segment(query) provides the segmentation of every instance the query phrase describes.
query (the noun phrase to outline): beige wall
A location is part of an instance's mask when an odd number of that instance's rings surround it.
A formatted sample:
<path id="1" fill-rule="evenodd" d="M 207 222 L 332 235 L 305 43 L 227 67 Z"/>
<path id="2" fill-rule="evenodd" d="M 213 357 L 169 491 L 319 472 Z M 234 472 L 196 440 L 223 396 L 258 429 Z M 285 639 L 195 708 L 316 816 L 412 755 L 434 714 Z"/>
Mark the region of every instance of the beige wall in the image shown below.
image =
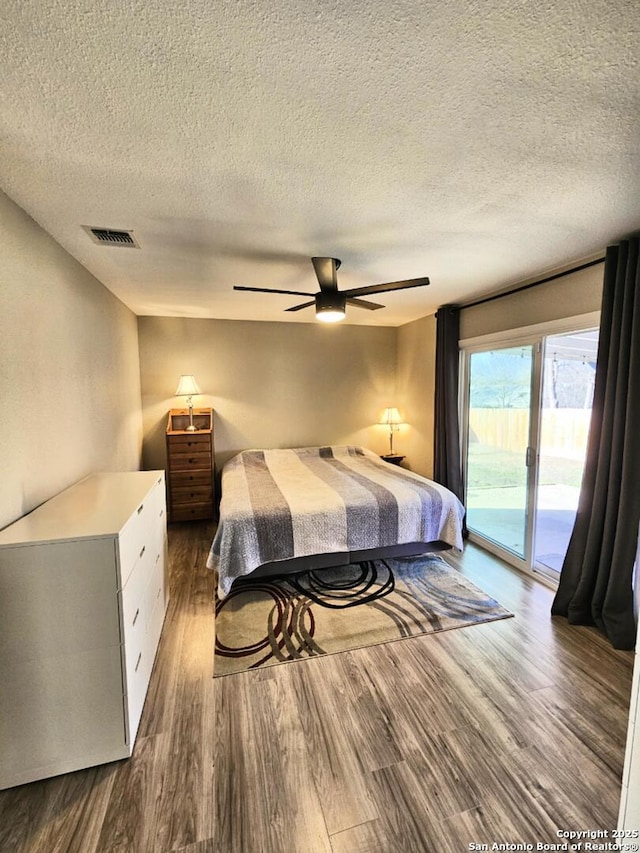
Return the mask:
<path id="1" fill-rule="evenodd" d="M 408 422 L 394 438 L 395 451 L 406 455 L 408 468 L 430 477 L 433 469 L 435 319 L 431 315 L 397 329 L 389 328 L 143 317 L 137 318 L 8 198 L 0 193 L 0 388 L 3 396 L 0 411 L 2 490 L 0 494 L 0 528 L 87 474 L 99 470 L 136 470 L 142 447 L 141 386 L 144 424 L 144 468 L 165 467 L 164 436 L 167 409 L 184 402 L 173 397 L 179 374 L 194 372 L 205 394 L 195 402 L 216 409 L 216 446 L 218 466 L 244 447 L 358 443 L 384 454 L 388 449 L 388 432 L 374 423 L 385 406 L 397 405 Z M 598 266 L 461 313 L 461 336 L 465 338 L 599 310 L 604 267 Z"/>
<path id="2" fill-rule="evenodd" d="M 460 338 L 464 339 L 533 325 L 554 320 L 600 311 L 604 270 L 604 264 L 599 264 L 584 270 L 571 274 L 539 286 L 461 311 Z"/>
<path id="3" fill-rule="evenodd" d="M 394 438 L 394 449 L 407 457 L 405 464 L 414 471 L 429 478 L 433 476 L 434 395 L 435 383 L 435 358 L 436 320 L 434 316 L 428 316 L 398 328 L 397 390 L 398 406 L 407 423 Z"/>
<path id="4" fill-rule="evenodd" d="M 136 317 L 5 195 L 0 193 L 0 455 L 2 486 L 0 492 L 0 527 L 4 526 L 92 471 L 104 470 L 134 470 L 139 467 L 141 444 L 140 391 Z"/>
<path id="5" fill-rule="evenodd" d="M 220 320 L 143 317 L 138 318 L 144 431 L 144 467 L 165 467 L 164 434 L 168 409 L 184 405 L 184 400 L 173 397 L 180 374 L 193 373 L 203 394 L 193 400 L 196 406 L 212 406 L 215 411 L 215 450 L 218 470 L 234 454 L 246 448 L 308 446 L 331 443 L 362 444 L 381 454 L 387 449 L 387 431 L 375 423 L 385 406 L 395 405 L 396 330 L 392 328 Z"/>
<path id="6" fill-rule="evenodd" d="M 144 467 L 165 467 L 164 433 L 168 408 L 184 404 L 173 396 L 180 373 L 194 373 L 204 394 L 195 400 L 197 405 L 211 405 L 216 411 L 216 454 L 218 469 L 237 451 L 250 447 L 276 447 L 339 443 L 360 443 L 380 453 L 388 452 L 388 430 L 373 424 L 385 405 L 396 405 L 407 422 L 394 437 L 394 450 L 406 456 L 405 466 L 427 477 L 433 475 L 433 450 L 436 317 L 428 316 L 398 328 L 388 328 L 216 320 L 142 317 L 138 319 L 144 428 Z M 603 268 L 602 264 L 544 285 L 461 312 L 461 337 L 470 337 L 600 310 Z"/>

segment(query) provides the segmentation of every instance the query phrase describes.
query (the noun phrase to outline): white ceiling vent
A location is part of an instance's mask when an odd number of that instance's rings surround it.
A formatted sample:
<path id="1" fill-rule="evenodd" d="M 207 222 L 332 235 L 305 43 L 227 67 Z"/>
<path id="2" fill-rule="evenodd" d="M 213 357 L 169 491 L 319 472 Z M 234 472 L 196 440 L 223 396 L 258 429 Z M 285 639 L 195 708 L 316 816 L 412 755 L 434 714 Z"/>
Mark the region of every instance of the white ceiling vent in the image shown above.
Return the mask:
<path id="1" fill-rule="evenodd" d="M 100 227 L 82 226 L 94 243 L 102 245 L 119 246 L 125 247 L 140 248 L 139 244 L 133 236 L 133 231 L 121 230 Z"/>

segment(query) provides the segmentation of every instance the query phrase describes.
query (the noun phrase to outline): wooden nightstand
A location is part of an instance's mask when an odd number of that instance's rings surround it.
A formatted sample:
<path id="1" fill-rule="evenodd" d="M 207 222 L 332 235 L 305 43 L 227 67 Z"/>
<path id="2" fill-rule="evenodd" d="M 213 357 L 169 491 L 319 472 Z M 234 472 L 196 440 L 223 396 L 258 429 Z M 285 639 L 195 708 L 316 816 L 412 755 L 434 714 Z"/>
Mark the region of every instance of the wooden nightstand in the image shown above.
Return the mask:
<path id="1" fill-rule="evenodd" d="M 388 454 L 386 455 L 381 455 L 381 459 L 391 464 L 398 465 L 406 458 L 402 455 L 392 454 Z"/>
<path id="2" fill-rule="evenodd" d="M 214 450 L 213 437 L 213 409 L 193 409 L 193 421 L 197 431 L 187 431 L 189 420 L 188 409 L 170 409 L 166 433 L 168 509 L 170 521 L 199 520 L 213 518 L 215 509 Z"/>

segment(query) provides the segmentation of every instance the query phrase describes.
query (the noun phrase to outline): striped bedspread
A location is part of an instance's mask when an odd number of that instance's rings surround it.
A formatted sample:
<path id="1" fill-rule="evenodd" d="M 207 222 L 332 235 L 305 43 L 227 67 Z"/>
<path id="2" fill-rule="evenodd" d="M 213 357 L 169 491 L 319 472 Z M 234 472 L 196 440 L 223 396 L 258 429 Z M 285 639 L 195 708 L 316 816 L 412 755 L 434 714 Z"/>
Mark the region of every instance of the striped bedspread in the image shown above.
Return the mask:
<path id="1" fill-rule="evenodd" d="M 464 510 L 457 498 L 445 488 L 416 474 L 385 462 L 368 449 L 350 446 L 328 446 L 294 449 L 252 450 L 242 452 L 230 460 L 223 469 L 220 520 L 207 563 L 207 567 L 219 570 L 218 592 L 221 598 L 227 595 L 235 579 L 252 571 L 263 563 L 319 553 L 345 552 L 404 543 L 441 541 L 462 549 L 461 526 Z"/>

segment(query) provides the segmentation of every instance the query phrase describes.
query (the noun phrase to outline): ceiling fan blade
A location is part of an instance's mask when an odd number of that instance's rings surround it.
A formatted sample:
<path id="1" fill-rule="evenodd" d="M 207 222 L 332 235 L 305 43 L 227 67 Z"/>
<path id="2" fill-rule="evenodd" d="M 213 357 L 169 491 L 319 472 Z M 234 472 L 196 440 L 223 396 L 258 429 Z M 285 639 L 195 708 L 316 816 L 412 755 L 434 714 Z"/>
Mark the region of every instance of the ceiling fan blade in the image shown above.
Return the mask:
<path id="1" fill-rule="evenodd" d="M 310 296 L 313 295 L 307 292 L 302 292 L 290 290 L 285 290 L 264 288 L 245 286 L 234 286 L 233 290 L 257 292 L 265 292 L 290 295 Z"/>
<path id="2" fill-rule="evenodd" d="M 364 308 L 370 310 L 375 310 L 386 307 L 380 304 L 357 298 L 351 298 L 347 297 L 346 301 L 348 305 L 352 305 L 357 307 Z"/>
<path id="3" fill-rule="evenodd" d="M 347 297 L 351 297 L 389 291 L 405 289 L 416 287 L 429 285 L 430 282 L 428 277 L 417 278 L 401 281 L 384 283 L 380 284 L 351 289 L 343 292 Z"/>
<path id="4" fill-rule="evenodd" d="M 337 279 L 336 272 L 341 263 L 338 259 L 322 257 L 312 257 L 312 261 L 314 268 L 320 287 L 321 291 L 337 291 Z"/>
<path id="5" fill-rule="evenodd" d="M 298 311 L 311 306 L 315 305 L 315 300 L 312 301 L 308 302 L 295 306 L 284 310 L 291 312 Z"/>

